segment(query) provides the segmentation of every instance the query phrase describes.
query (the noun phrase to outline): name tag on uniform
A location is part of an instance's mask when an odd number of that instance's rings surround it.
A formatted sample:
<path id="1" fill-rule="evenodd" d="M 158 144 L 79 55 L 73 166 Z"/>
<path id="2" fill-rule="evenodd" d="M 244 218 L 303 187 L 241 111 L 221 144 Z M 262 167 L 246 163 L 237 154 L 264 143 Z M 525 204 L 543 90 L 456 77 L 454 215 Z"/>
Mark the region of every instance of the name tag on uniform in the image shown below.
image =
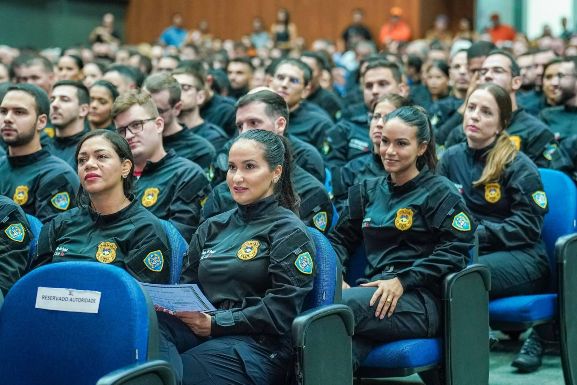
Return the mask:
<path id="1" fill-rule="evenodd" d="M 94 314 L 98 313 L 101 296 L 101 292 L 95 291 L 81 290 L 61 288 L 38 287 L 35 307 L 39 309 L 58 311 L 85 313 L 90 313 Z"/>

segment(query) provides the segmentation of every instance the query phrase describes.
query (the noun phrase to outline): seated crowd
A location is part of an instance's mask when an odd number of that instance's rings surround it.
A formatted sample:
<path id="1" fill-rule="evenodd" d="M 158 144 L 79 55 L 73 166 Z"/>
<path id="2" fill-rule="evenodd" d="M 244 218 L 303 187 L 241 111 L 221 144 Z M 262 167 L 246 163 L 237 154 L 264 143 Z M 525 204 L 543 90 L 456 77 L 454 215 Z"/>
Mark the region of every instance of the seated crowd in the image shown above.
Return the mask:
<path id="1" fill-rule="evenodd" d="M 174 46 L 129 47 L 99 40 L 91 48 L 69 47 L 56 58 L 42 52 L 9 49 L 10 54 L 0 56 L 0 75 L 4 69 L 9 77 L 0 86 L 0 289 L 5 296 L 16 281 L 30 270 L 47 263 L 88 259 L 121 267 L 142 282 L 169 284 L 173 259 L 163 220 L 173 225 L 189 245 L 183 264 L 180 283 L 199 283 L 217 310 L 212 313 L 184 312 L 173 315 L 158 312 L 162 358 L 170 362 L 180 383 L 283 383 L 293 355 L 289 328 L 313 285 L 315 248 L 306 226 L 322 231 L 332 244 L 346 274 L 347 262 L 360 246 L 368 258 L 364 277 L 356 282 L 342 281 L 342 299 L 355 313 L 352 365 L 357 369 L 374 345 L 384 341 L 435 336 L 442 332 L 440 288 L 444 275 L 464 269 L 477 242 L 480 263 L 489 267 L 492 283 L 491 298 L 544 292 L 550 274 L 541 233 L 548 204 L 538 168 L 561 170 L 575 180 L 577 173 L 577 68 L 576 43 L 568 35 L 561 46 L 539 42 L 540 48 L 520 39 L 514 45 L 482 40 L 433 38 L 391 45 L 378 53 L 370 39 L 347 42 L 347 52 L 337 52 L 329 41 L 319 40 L 310 50 L 254 48 L 249 40 L 220 46 L 216 39 Z M 545 340 L 552 337 L 550 324 L 534 328 L 512 364 L 523 372 L 539 369 Z M 26 215 L 37 217 L 44 225 L 35 241 Z"/>

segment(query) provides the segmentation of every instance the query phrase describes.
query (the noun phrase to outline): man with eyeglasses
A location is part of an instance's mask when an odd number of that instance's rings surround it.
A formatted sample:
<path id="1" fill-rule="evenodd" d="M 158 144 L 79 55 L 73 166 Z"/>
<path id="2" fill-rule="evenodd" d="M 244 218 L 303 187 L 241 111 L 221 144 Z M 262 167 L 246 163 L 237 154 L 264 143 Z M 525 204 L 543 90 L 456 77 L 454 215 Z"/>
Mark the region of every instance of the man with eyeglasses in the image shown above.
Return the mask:
<path id="1" fill-rule="evenodd" d="M 126 138 L 133 154 L 135 165 L 135 174 L 138 178 L 135 189 L 136 197 L 141 204 L 158 217 L 171 222 L 179 231 L 188 242 L 191 238 L 199 224 L 201 205 L 210 190 L 209 182 L 200 166 L 184 158 L 177 156 L 173 150 L 166 152 L 163 146 L 163 141 L 164 120 L 159 114 L 151 96 L 147 93 L 140 91 L 130 91 L 121 95 L 115 100 L 112 110 L 112 115 L 119 134 Z"/>
<path id="2" fill-rule="evenodd" d="M 326 133 L 333 125 L 332 121 L 326 112 L 319 107 L 311 103 L 304 100 L 310 91 L 310 84 L 312 72 L 309 66 L 297 59 L 283 59 L 276 66 L 271 84 L 271 89 L 284 98 L 289 108 L 289 122 L 288 133 L 312 145 L 321 151 L 326 137 Z"/>
<path id="3" fill-rule="evenodd" d="M 40 141 L 40 133 L 47 123 L 50 106 L 50 102 L 44 90 L 34 84 L 17 84 L 9 87 L 0 104 L 0 132 L 2 140 L 8 145 L 7 155 L 0 158 L 0 194 L 10 198 L 23 208 L 25 212 L 34 216 L 46 223 L 59 214 L 74 207 L 76 194 L 79 187 L 79 180 L 75 171 L 64 161 L 50 154 L 48 150 L 42 147 Z"/>
<path id="4" fill-rule="evenodd" d="M 565 170 L 571 165 L 558 149 L 558 144 L 553 134 L 545 124 L 537 118 L 531 115 L 518 105 L 516 95 L 521 85 L 520 70 L 514 58 L 507 52 L 500 50 L 494 50 L 486 58 L 479 73 L 479 84 L 492 83 L 499 85 L 507 91 L 511 98 L 513 114 L 510 123 L 506 130 L 511 140 L 519 150 L 525 153 L 539 167 Z M 447 147 L 465 140 L 465 136 L 462 129 L 452 131 L 446 143 Z"/>
<path id="5" fill-rule="evenodd" d="M 404 80 L 401 68 L 396 64 L 383 59 L 376 59 L 368 62 L 361 75 L 361 85 L 363 93 L 364 108 L 358 110 L 357 114 L 347 119 L 343 119 L 334 126 L 327 134 L 327 142 L 324 149 L 324 153 L 327 164 L 331 170 L 339 168 L 354 159 L 371 152 L 373 147 L 369 133 L 369 121 L 368 114 L 372 109 L 376 101 L 385 94 L 396 94 L 404 97 L 408 96 L 408 87 Z"/>
<path id="6" fill-rule="evenodd" d="M 204 170 L 208 170 L 214 158 L 216 151 L 213 146 L 209 141 L 195 133 L 192 129 L 188 129 L 179 123 L 177 117 L 181 113 L 183 104 L 181 100 L 181 87 L 174 77 L 167 73 L 157 73 L 150 76 L 144 80 L 143 89 L 150 94 L 155 104 L 160 115 L 164 119 L 163 142 L 164 147 L 168 150 L 173 149 L 177 155 L 187 159 L 201 166 Z"/>
<path id="7" fill-rule="evenodd" d="M 547 108 L 541 111 L 540 117 L 543 122 L 548 125 L 555 135 L 556 139 L 561 143 L 567 138 L 571 136 L 577 135 L 577 70 L 575 58 L 564 60 L 560 62 L 558 72 L 554 76 L 554 82 L 558 83 L 561 91 L 563 103 L 562 105 Z M 546 70 L 545 76 L 546 78 L 548 73 Z"/>

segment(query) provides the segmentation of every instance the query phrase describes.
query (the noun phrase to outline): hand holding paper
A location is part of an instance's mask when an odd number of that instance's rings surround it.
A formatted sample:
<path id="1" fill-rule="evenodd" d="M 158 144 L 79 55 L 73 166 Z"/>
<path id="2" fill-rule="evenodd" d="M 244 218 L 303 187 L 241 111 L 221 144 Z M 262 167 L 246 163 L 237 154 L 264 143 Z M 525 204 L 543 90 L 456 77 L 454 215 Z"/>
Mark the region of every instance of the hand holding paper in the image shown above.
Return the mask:
<path id="1" fill-rule="evenodd" d="M 176 316 L 182 321 L 193 331 L 195 335 L 203 337 L 210 336 L 211 330 L 211 316 L 205 313 L 194 311 L 192 312 L 177 312 Z"/>

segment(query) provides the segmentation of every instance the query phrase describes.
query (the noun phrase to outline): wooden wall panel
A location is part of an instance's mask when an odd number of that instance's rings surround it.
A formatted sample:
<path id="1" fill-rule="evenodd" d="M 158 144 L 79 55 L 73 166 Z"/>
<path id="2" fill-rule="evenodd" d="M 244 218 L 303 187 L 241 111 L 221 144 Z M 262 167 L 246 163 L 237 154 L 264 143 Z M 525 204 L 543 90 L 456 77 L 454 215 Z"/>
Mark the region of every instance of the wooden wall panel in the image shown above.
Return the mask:
<path id="1" fill-rule="evenodd" d="M 364 9 L 366 14 L 366 22 L 376 38 L 381 27 L 389 18 L 389 9 L 393 6 L 398 6 L 404 9 L 404 17 L 411 26 L 416 37 L 421 37 L 432 24 L 437 13 L 446 12 L 451 17 L 453 13 L 459 14 L 464 10 L 470 10 L 471 17 L 475 0 L 297 0 L 132 0 L 128 5 L 125 23 L 126 37 L 127 43 L 152 42 L 156 41 L 162 30 L 170 24 L 171 15 L 177 11 L 183 14 L 186 28 L 195 28 L 200 20 L 207 19 L 214 37 L 238 39 L 244 34 L 250 33 L 252 18 L 257 15 L 263 18 L 268 27 L 273 22 L 278 8 L 285 7 L 290 11 L 292 20 L 297 25 L 299 34 L 306 39 L 307 44 L 318 38 L 339 39 L 341 32 L 350 22 L 352 8 L 360 7 Z"/>

